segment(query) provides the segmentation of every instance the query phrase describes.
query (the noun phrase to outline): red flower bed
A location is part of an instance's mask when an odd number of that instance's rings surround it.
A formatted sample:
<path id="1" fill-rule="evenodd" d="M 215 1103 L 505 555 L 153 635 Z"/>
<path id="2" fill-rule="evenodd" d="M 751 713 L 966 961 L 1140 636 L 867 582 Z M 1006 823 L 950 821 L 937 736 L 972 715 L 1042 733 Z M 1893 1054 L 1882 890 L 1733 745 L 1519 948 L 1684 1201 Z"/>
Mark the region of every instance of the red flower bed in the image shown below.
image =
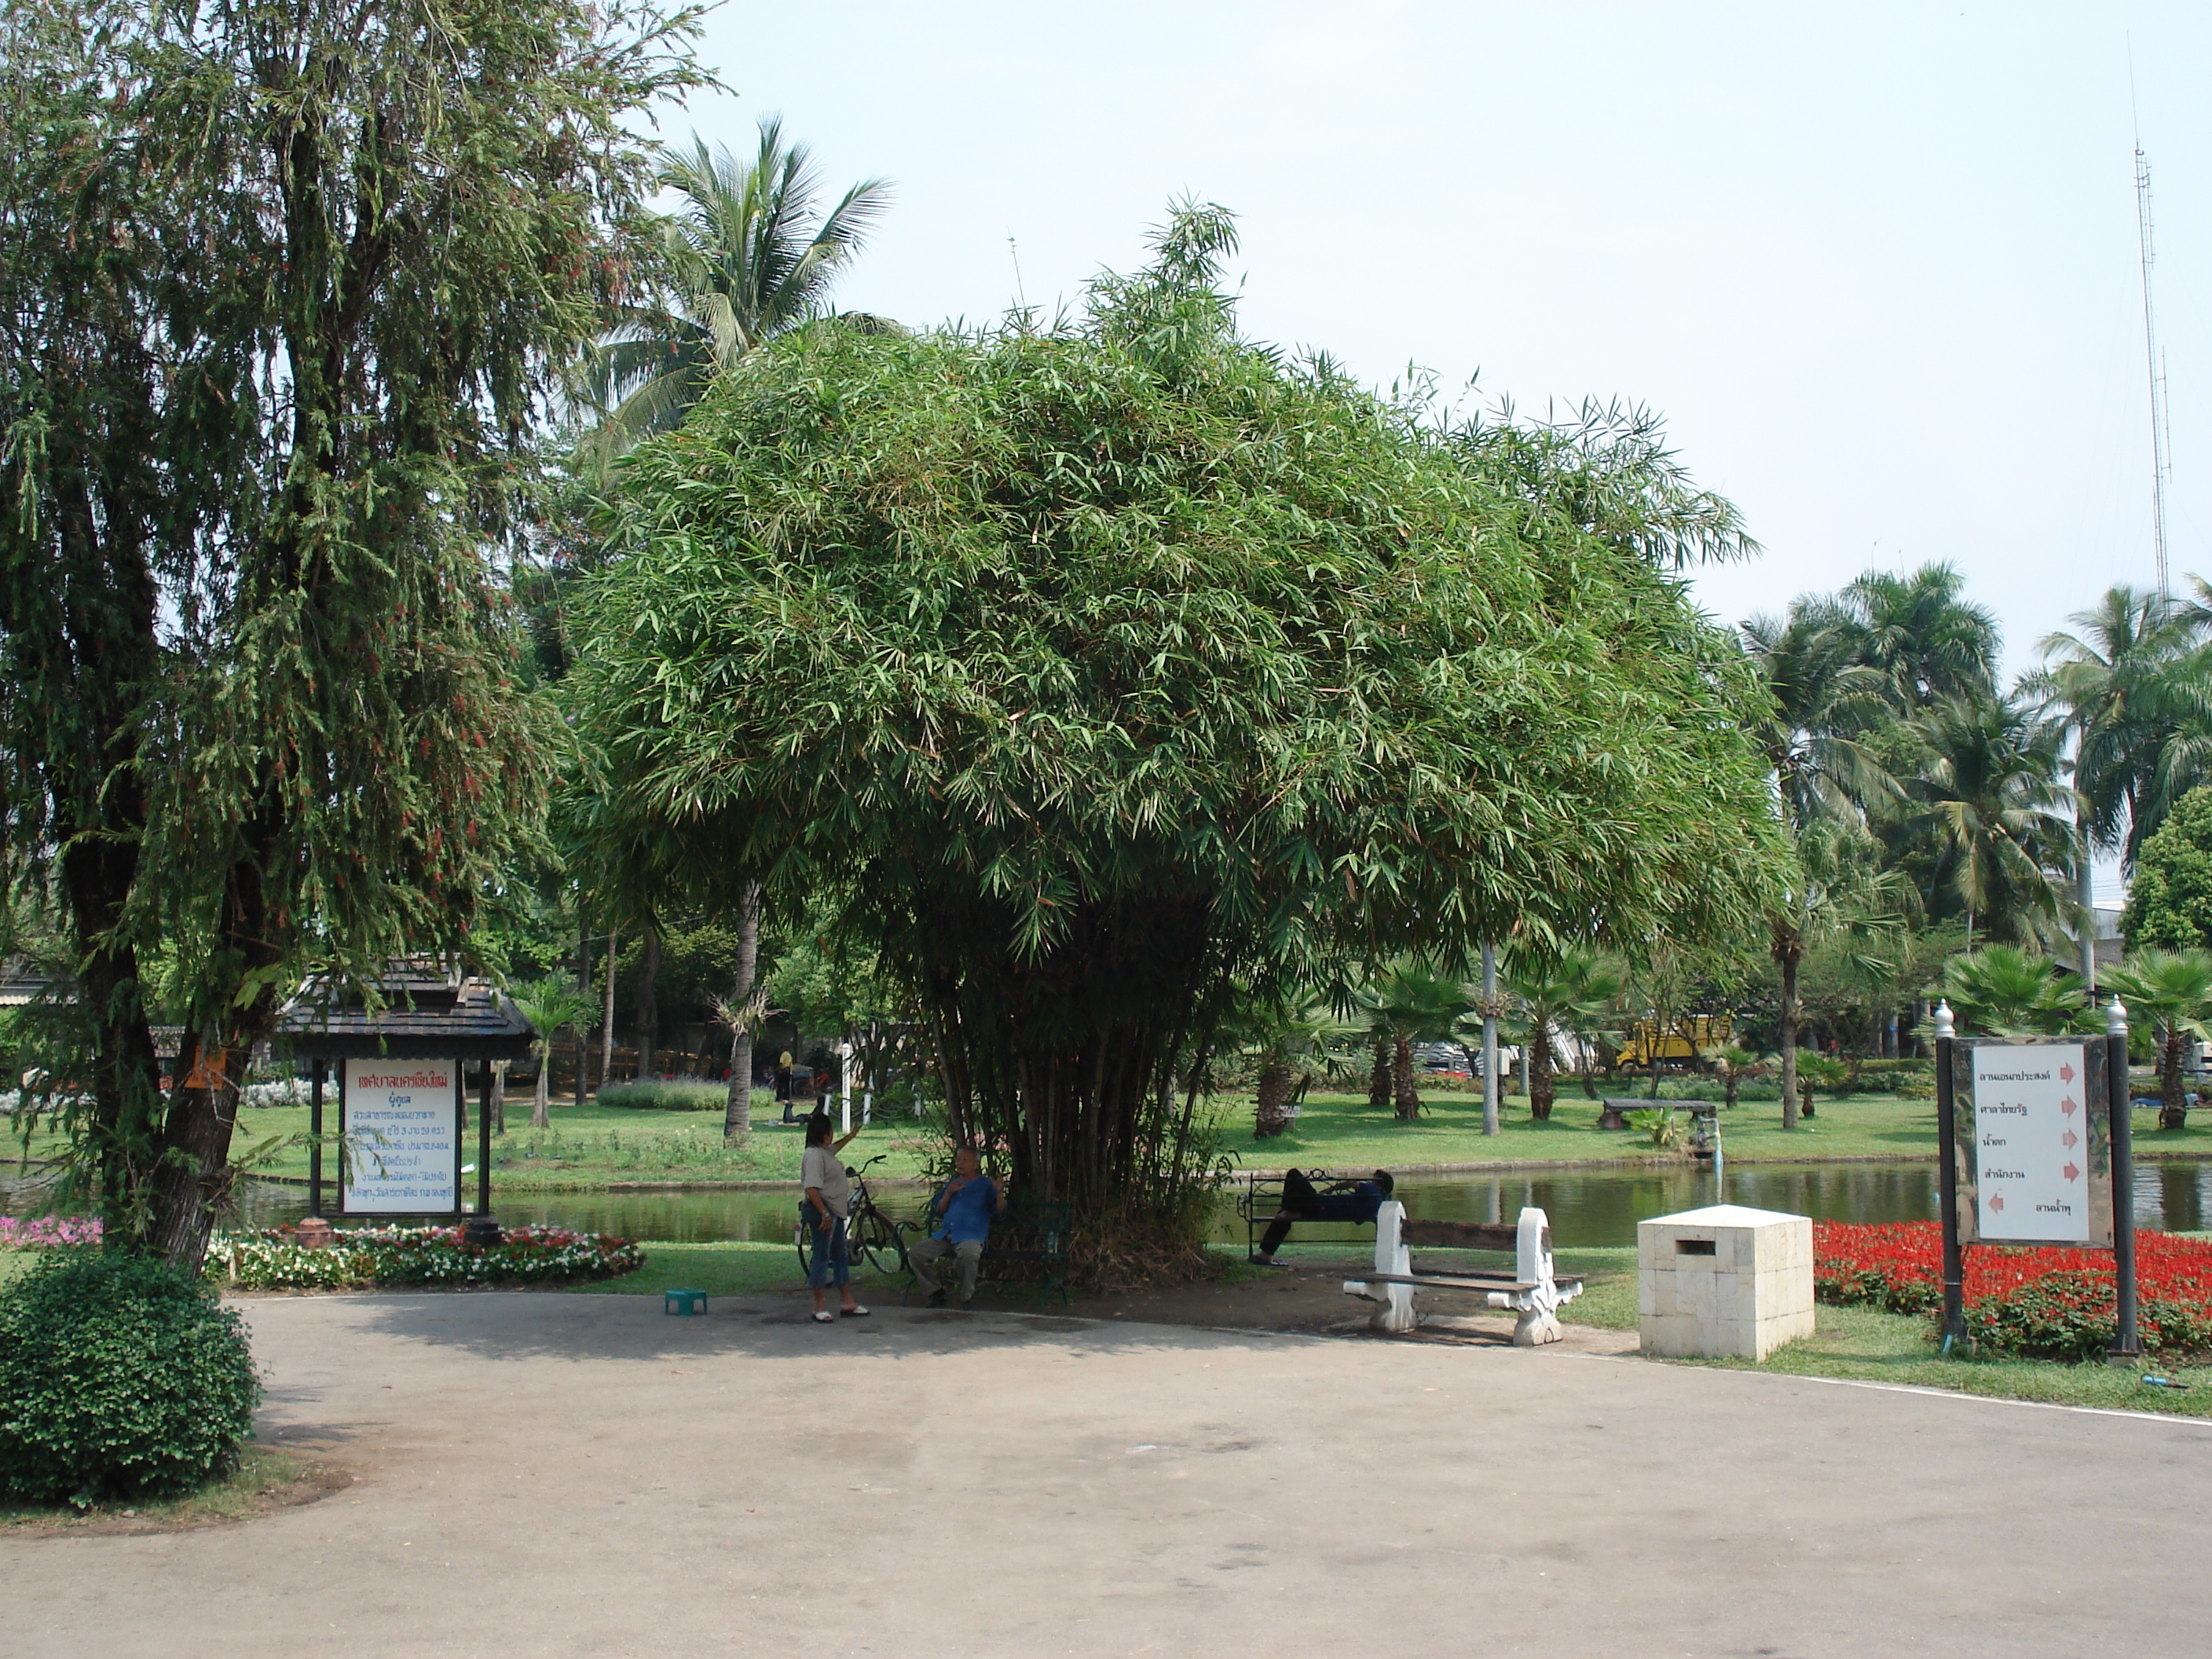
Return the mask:
<path id="1" fill-rule="evenodd" d="M 2109 1252 L 2057 1248 L 2003 1248 L 1974 1245 L 1965 1250 L 1962 1296 L 1968 1332 L 1981 1346 L 1995 1352 L 2068 1359 L 2090 1358 L 2108 1348 L 2117 1331 L 2116 1288 Z M 1937 1222 L 1867 1224 L 1814 1222 L 1815 1296 L 1822 1302 L 1872 1305 L 1892 1311 L 1941 1313 L 1942 1234 Z M 2212 1352 L 2212 1242 L 2148 1231 L 2136 1235 L 2139 1328 L 2145 1351 L 2170 1353 Z"/>

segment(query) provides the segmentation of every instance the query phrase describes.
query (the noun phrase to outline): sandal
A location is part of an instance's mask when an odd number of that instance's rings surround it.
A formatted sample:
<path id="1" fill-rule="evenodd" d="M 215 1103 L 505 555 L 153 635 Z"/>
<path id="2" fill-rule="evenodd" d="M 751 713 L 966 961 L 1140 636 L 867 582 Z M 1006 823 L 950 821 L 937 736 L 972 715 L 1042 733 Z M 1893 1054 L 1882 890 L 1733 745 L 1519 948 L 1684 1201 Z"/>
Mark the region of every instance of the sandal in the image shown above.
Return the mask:
<path id="1" fill-rule="evenodd" d="M 870 1310 L 865 1306 L 856 1305 L 852 1307 L 842 1309 L 841 1313 L 843 1317 L 863 1317 L 870 1316 Z"/>
<path id="2" fill-rule="evenodd" d="M 834 1323 L 836 1316 L 826 1310 L 815 1310 L 811 1316 L 814 1322 Z"/>

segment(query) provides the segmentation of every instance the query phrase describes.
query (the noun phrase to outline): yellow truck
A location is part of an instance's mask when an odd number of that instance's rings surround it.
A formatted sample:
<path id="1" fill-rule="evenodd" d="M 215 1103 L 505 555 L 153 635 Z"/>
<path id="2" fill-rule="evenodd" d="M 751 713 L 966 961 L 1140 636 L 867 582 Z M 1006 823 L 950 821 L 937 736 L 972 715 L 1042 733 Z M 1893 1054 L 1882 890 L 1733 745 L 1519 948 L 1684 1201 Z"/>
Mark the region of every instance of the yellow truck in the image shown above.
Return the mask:
<path id="1" fill-rule="evenodd" d="M 1698 1064 L 1708 1050 L 1732 1044 L 1734 1030 L 1731 1014 L 1680 1015 L 1662 1032 L 1656 1021 L 1638 1021 L 1632 1027 L 1615 1063 L 1623 1070 L 1650 1066 L 1655 1057 L 1662 1064 Z"/>

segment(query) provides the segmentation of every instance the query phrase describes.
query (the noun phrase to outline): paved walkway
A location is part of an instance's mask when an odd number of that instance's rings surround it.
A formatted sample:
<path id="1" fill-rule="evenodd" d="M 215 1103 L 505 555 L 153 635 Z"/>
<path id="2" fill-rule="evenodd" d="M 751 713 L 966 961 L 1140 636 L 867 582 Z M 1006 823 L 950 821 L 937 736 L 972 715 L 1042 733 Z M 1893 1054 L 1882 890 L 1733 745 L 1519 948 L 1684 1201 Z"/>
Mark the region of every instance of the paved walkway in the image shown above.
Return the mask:
<path id="1" fill-rule="evenodd" d="M 911 1310 L 817 1328 L 791 1300 L 718 1303 L 706 1319 L 670 1319 L 644 1298 L 502 1293 L 250 1300 L 246 1305 L 271 1381 L 264 1437 L 327 1452 L 358 1472 L 351 1490 L 246 1525 L 182 1534 L 0 1541 L 0 1654 L 254 1659 L 260 1656 L 757 1656 L 1345 1655 L 2201 1655 L 2212 1647 L 2212 1428 L 1556 1352 Z"/>

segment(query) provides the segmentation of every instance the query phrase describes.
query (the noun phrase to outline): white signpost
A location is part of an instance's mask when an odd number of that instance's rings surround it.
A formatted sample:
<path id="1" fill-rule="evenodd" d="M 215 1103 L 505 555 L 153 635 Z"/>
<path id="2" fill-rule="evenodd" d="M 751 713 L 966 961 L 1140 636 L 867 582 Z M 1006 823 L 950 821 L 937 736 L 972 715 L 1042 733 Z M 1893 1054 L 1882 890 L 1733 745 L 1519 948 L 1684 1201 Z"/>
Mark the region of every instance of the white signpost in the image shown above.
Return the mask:
<path id="1" fill-rule="evenodd" d="M 2029 1044 L 1978 1042 L 1960 1045 L 1971 1087 L 1966 1110 L 1958 1114 L 1963 1194 L 1971 1192 L 1972 1202 L 1960 1206 L 1962 1242 L 2110 1246 L 2112 1239 L 2109 1149 L 2101 1092 L 2093 1092 L 2092 1081 L 2102 1085 L 2103 1054 L 2092 1055 L 2086 1042 L 2045 1042 Z"/>
<path id="2" fill-rule="evenodd" d="M 422 1215 L 458 1213 L 461 1206 L 461 1148 L 460 1066 L 455 1060 L 346 1059 L 342 1065 L 341 1132 L 347 1152 L 339 1208 L 345 1214 Z"/>

